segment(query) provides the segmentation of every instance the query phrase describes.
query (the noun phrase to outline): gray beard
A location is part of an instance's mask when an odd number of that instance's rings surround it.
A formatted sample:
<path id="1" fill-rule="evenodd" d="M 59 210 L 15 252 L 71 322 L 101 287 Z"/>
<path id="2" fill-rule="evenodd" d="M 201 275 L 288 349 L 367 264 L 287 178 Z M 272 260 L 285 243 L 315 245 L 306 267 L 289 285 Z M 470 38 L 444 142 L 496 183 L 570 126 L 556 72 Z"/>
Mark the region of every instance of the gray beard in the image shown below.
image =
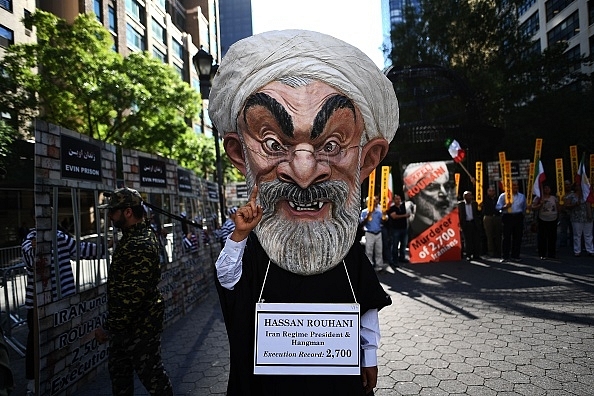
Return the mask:
<path id="1" fill-rule="evenodd" d="M 263 183 L 259 186 L 260 203 L 263 208 L 263 218 L 254 231 L 271 261 L 280 267 L 290 272 L 301 275 L 315 275 L 332 269 L 344 259 L 354 242 L 359 220 L 360 208 L 359 204 L 360 190 L 359 183 L 350 193 L 347 183 L 340 181 L 327 181 L 302 189 L 294 184 L 276 180 Z M 332 207 L 331 218 L 317 221 L 296 221 L 279 216 L 276 212 L 276 204 L 282 200 L 289 200 L 302 204 L 323 200 L 331 202 Z M 248 165 L 246 177 L 249 190 L 253 190 L 254 180 Z"/>

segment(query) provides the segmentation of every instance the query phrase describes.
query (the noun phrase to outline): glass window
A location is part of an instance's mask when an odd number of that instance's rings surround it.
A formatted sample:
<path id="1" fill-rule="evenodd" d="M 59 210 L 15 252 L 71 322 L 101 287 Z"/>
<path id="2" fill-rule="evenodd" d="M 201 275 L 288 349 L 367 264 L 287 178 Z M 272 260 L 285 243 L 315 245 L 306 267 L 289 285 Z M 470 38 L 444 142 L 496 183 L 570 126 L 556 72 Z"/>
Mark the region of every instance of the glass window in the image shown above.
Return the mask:
<path id="1" fill-rule="evenodd" d="M 546 15 L 546 20 L 547 22 L 553 18 L 559 13 L 563 10 L 569 5 L 575 1 L 573 0 L 550 0 L 545 3 Z"/>
<path id="2" fill-rule="evenodd" d="M 164 10 L 166 9 L 166 0 L 156 0 L 155 2 L 157 6 L 158 6 Z"/>
<path id="3" fill-rule="evenodd" d="M 110 4 L 108 7 L 108 25 L 109 29 L 113 32 L 117 32 L 117 19 L 116 15 L 115 10 Z"/>
<path id="4" fill-rule="evenodd" d="M 144 37 L 141 33 L 137 32 L 130 24 L 127 24 L 126 31 L 126 37 L 128 46 L 132 49 L 143 51 L 146 49 Z"/>
<path id="5" fill-rule="evenodd" d="M 518 16 L 521 16 L 530 9 L 532 5 L 536 3 L 536 0 L 526 0 L 521 4 L 519 5 L 518 10 Z"/>
<path id="6" fill-rule="evenodd" d="M 184 57 L 184 52 L 183 47 L 176 39 L 172 39 L 172 48 L 173 54 L 181 59 L 185 58 Z"/>
<path id="7" fill-rule="evenodd" d="M 538 11 L 536 11 L 520 26 L 520 30 L 526 37 L 530 38 L 535 35 L 538 31 L 540 27 L 539 24 L 539 18 Z"/>
<path id="8" fill-rule="evenodd" d="M 581 68 L 581 60 L 580 45 L 578 44 L 576 45 L 570 49 L 568 49 L 565 53 L 570 63 L 569 71 L 571 72 L 575 72 L 580 70 Z"/>
<path id="9" fill-rule="evenodd" d="M 5 9 L 11 12 L 13 11 L 13 4 L 12 0 L 0 0 L 0 7 Z"/>
<path id="10" fill-rule="evenodd" d="M 548 45 L 549 46 L 561 41 L 567 41 L 576 35 L 579 31 L 579 18 L 578 11 L 576 11 L 559 24 L 552 29 L 547 33 Z"/>
<path id="11" fill-rule="evenodd" d="M 94 5 L 93 3 L 94 11 L 98 21 L 102 22 L 103 17 L 102 14 L 102 1 L 100 0 L 94 0 Z"/>
<path id="12" fill-rule="evenodd" d="M 152 29 L 153 37 L 155 38 L 162 43 L 166 44 L 166 37 L 165 30 L 161 25 L 159 22 L 157 22 L 153 17 L 152 22 Z"/>
<path id="13" fill-rule="evenodd" d="M 6 27 L 2 25 L 0 25 L 0 46 L 6 48 L 14 44 L 14 32 Z"/>
<path id="14" fill-rule="evenodd" d="M 179 65 L 174 64 L 173 66 L 175 70 L 179 75 L 182 80 L 184 80 L 184 72 L 183 67 L 177 66 Z"/>
<path id="15" fill-rule="evenodd" d="M 142 23 L 144 23 L 144 7 L 141 5 L 135 0 L 126 0 L 126 10 L 130 16 L 131 15 L 134 18 Z"/>
<path id="16" fill-rule="evenodd" d="M 24 10 L 24 25 L 26 29 L 31 30 L 32 30 L 32 23 L 30 19 L 31 13 L 29 10 L 25 9 Z"/>
<path id="17" fill-rule="evenodd" d="M 162 61 L 163 63 L 167 63 L 166 54 L 161 51 L 157 48 L 153 47 L 153 56 L 158 59 Z"/>

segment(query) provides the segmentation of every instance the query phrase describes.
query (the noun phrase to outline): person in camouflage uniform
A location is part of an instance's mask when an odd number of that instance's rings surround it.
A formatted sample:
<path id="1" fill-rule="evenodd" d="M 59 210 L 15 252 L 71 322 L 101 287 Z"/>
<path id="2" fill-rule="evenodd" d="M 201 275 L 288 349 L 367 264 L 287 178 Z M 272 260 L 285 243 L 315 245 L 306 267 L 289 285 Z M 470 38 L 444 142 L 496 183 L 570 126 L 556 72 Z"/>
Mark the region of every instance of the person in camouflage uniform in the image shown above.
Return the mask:
<path id="1" fill-rule="evenodd" d="M 111 195 L 108 203 L 98 208 L 109 208 L 109 216 L 114 226 L 121 229 L 123 236 L 116 246 L 109 271 L 107 284 L 108 316 L 104 326 L 96 330 L 96 337 L 99 342 L 111 341 L 108 364 L 112 385 L 113 395 L 132 396 L 134 392 L 134 372 L 136 372 L 141 382 L 151 395 L 167 396 L 173 394 L 171 382 L 164 368 L 161 356 L 161 334 L 163 330 L 164 304 L 158 285 L 161 277 L 158 241 L 149 227 L 143 220 L 144 212 L 141 195 L 134 189 L 122 188 L 114 191 Z"/>

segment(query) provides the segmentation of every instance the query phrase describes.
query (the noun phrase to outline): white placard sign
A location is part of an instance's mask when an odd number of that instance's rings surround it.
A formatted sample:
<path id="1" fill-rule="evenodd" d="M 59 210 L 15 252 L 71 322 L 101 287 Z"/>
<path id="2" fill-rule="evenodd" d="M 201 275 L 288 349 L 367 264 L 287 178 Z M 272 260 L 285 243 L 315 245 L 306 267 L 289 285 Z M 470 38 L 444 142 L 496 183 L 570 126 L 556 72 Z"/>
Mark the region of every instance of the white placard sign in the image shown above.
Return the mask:
<path id="1" fill-rule="evenodd" d="M 329 375 L 360 375 L 360 305 L 355 303 L 345 304 L 300 304 L 258 303 L 256 306 L 254 374 Z"/>

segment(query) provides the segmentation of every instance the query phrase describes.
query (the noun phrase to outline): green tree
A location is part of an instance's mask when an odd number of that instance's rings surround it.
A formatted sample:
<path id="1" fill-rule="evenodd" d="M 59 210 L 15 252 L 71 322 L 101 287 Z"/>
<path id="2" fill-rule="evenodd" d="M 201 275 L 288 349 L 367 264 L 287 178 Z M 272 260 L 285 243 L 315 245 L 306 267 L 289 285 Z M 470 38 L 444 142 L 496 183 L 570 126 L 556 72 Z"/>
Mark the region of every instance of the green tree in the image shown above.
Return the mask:
<path id="1" fill-rule="evenodd" d="M 177 160 L 184 166 L 205 177 L 212 175 L 214 167 L 214 143 L 206 144 L 206 138 L 198 138 L 188 125 L 188 120 L 196 118 L 201 104 L 201 96 L 178 76 L 176 70 L 145 53 L 133 53 L 125 58 L 113 51 L 111 33 L 98 23 L 93 15 L 81 14 L 70 24 L 50 13 L 36 11 L 26 22 L 36 26 L 37 44 L 17 44 L 9 47 L 0 63 L 0 69 L 4 71 L 0 77 L 0 88 L 6 93 L 0 97 L 0 111 L 15 115 L 22 127 L 31 124 L 32 119 L 37 116 L 49 122 L 77 131 L 106 142 L 151 153 L 157 153 Z"/>
<path id="2" fill-rule="evenodd" d="M 592 135 L 592 82 L 579 71 L 584 58 L 570 59 L 564 51 L 568 48 L 566 44 L 553 45 L 541 53 L 537 42 L 533 41 L 530 32 L 519 25 L 517 10 L 522 1 L 513 0 L 509 1 L 493 0 L 482 1 L 420 0 L 420 11 L 410 7 L 405 10 L 403 23 L 394 25 L 392 29 L 390 58 L 395 65 L 433 64 L 452 70 L 469 84 L 473 93 L 473 103 L 480 105 L 484 121 L 493 126 L 503 128 L 506 136 L 503 142 L 506 151 L 533 148 L 534 135 L 556 143 L 560 131 L 552 127 L 555 123 L 543 125 L 536 132 L 534 126 L 551 117 L 551 106 L 564 112 L 559 119 L 572 118 L 571 125 L 580 130 L 571 131 L 581 138 Z M 582 105 L 575 107 L 576 102 L 584 101 Z M 565 98 L 571 96 L 570 91 L 574 95 L 568 102 Z M 568 108 L 567 103 L 573 103 L 574 107 Z"/>

